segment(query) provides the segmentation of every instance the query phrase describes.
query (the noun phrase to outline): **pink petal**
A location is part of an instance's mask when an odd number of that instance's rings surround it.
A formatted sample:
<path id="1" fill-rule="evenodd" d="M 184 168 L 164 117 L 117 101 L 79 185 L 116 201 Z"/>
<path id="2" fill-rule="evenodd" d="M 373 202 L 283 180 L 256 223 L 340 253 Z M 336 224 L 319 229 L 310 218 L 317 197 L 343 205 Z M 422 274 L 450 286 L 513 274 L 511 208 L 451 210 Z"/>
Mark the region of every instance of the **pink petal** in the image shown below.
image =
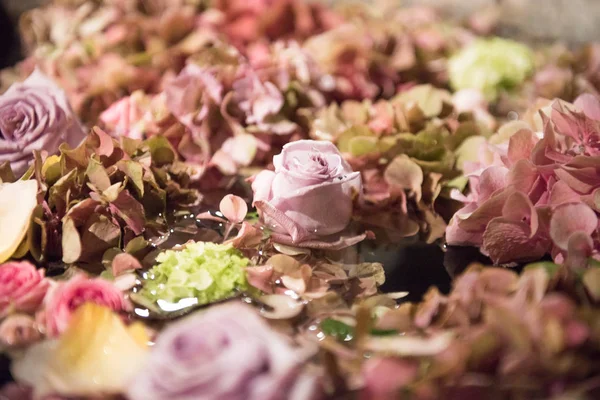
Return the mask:
<path id="1" fill-rule="evenodd" d="M 569 268 L 576 270 L 584 269 L 588 264 L 588 258 L 592 255 L 594 248 L 594 244 L 591 237 L 583 232 L 579 231 L 573 233 L 569 238 L 567 248 L 567 255 L 565 263 Z"/>
<path id="2" fill-rule="evenodd" d="M 539 140 L 535 134 L 535 133 L 528 129 L 521 129 L 512 136 L 509 141 L 508 151 L 507 155 L 510 162 L 512 164 L 522 159 L 529 159 L 530 155 L 536 144 Z"/>
<path id="3" fill-rule="evenodd" d="M 275 172 L 268 170 L 264 170 L 254 177 L 251 184 L 253 192 L 253 204 L 258 201 L 269 201 L 271 197 L 271 188 L 273 181 L 275 177 Z"/>
<path id="4" fill-rule="evenodd" d="M 584 112 L 587 117 L 595 120 L 600 121 L 600 101 L 597 97 L 593 95 L 588 93 L 584 93 L 577 98 L 574 103 L 575 106 Z"/>
<path id="5" fill-rule="evenodd" d="M 598 219 L 595 212 L 588 206 L 582 203 L 577 204 L 568 204 L 562 205 L 556 208 L 552 216 L 550 223 L 550 235 L 555 245 L 563 250 L 567 250 L 570 236 L 576 232 L 583 232 L 590 236 L 596 230 L 598 223 Z"/>
<path id="6" fill-rule="evenodd" d="M 590 176 L 582 169 L 567 169 L 567 167 L 563 167 L 555 170 L 556 176 L 567 184 L 574 190 L 580 193 L 585 194 L 589 193 L 596 187 L 597 187 L 600 181 L 596 181 L 595 177 Z"/>
<path id="7" fill-rule="evenodd" d="M 274 242 L 286 245 L 292 245 L 297 247 L 328 250 L 340 250 L 355 245 L 368 237 L 368 233 L 360 234 L 362 235 L 347 236 L 332 235 L 332 238 L 323 237 L 318 239 L 296 242 L 291 237 L 273 232 L 271 236 Z"/>
<path id="8" fill-rule="evenodd" d="M 280 228 L 287 232 L 291 240 L 289 243 L 282 243 L 285 244 L 295 245 L 311 235 L 302 227 L 280 210 L 274 207 L 269 203 L 265 201 L 255 201 L 254 204 L 257 209 L 263 213 L 263 218 L 266 220 L 270 219 Z"/>
<path id="9" fill-rule="evenodd" d="M 248 283 L 254 287 L 266 293 L 273 293 L 272 283 L 271 280 L 273 276 L 273 268 L 270 266 L 258 266 L 256 267 L 250 267 L 246 268 L 246 272 Z"/>
<path id="10" fill-rule="evenodd" d="M 116 277 L 128 271 L 131 271 L 142 268 L 141 264 L 135 257 L 130 254 L 126 253 L 121 253 L 114 257 L 111 264 L 112 268 L 112 273 L 114 277 Z"/>
<path id="11" fill-rule="evenodd" d="M 483 171 L 480 177 L 479 182 L 479 202 L 485 201 L 491 197 L 495 192 L 506 187 L 508 170 L 504 167 L 498 166 L 492 166 Z"/>
<path id="12" fill-rule="evenodd" d="M 486 252 L 495 264 L 500 264 L 513 261 L 526 261 L 540 259 L 549 249 L 548 241 L 530 237 L 530 228 L 528 224 L 515 222 L 502 218 L 495 218 L 489 224 L 484 234 L 482 250 Z"/>
<path id="13" fill-rule="evenodd" d="M 401 388 L 409 384 L 417 378 L 419 370 L 419 364 L 415 361 L 392 358 L 373 358 L 365 361 L 362 372 L 365 382 L 365 388 L 361 396 L 361 400 L 394 400 L 398 398 L 398 394 Z"/>
<path id="14" fill-rule="evenodd" d="M 515 192 L 508 197 L 506 202 L 503 207 L 502 214 L 505 219 L 515 222 L 525 222 L 529 223 L 530 229 L 530 237 L 533 237 L 537 231 L 539 226 L 538 215 L 533 205 L 527 196 L 521 192 Z"/>
<path id="15" fill-rule="evenodd" d="M 469 232 L 465 230 L 460 227 L 458 222 L 458 218 L 455 216 L 450 222 L 446 230 L 446 241 L 449 245 L 458 246 L 480 246 L 482 243 L 482 236 L 483 230 L 476 232 Z"/>
<path id="16" fill-rule="evenodd" d="M 231 243 L 234 247 L 239 248 L 247 248 L 256 246 L 260 244 L 263 236 L 263 232 L 252 225 L 248 222 L 244 221 L 241 228 L 235 238 L 229 240 L 225 243 Z"/>
<path id="17" fill-rule="evenodd" d="M 483 231 L 492 218 L 499 217 L 502 215 L 502 210 L 507 199 L 514 191 L 510 188 L 501 192 L 487 200 L 476 209 L 471 215 L 466 218 L 458 220 L 459 227 L 469 232 L 479 232 Z"/>
<path id="18" fill-rule="evenodd" d="M 534 165 L 528 160 L 520 159 L 511 168 L 507 177 L 507 184 L 511 185 L 516 189 L 523 192 L 528 193 L 531 189 L 539 176 L 539 173 L 535 165 Z"/>
<path id="19" fill-rule="evenodd" d="M 550 194 L 549 205 L 556 206 L 567 203 L 575 203 L 581 201 L 581 195 L 573 190 L 567 183 L 561 180 L 557 182 L 553 185 L 551 189 Z"/>
<path id="20" fill-rule="evenodd" d="M 241 198 L 232 194 L 228 194 L 222 199 L 220 203 L 219 208 L 221 212 L 230 222 L 237 223 L 241 223 L 244 219 L 248 211 L 248 207 L 245 201 Z"/>

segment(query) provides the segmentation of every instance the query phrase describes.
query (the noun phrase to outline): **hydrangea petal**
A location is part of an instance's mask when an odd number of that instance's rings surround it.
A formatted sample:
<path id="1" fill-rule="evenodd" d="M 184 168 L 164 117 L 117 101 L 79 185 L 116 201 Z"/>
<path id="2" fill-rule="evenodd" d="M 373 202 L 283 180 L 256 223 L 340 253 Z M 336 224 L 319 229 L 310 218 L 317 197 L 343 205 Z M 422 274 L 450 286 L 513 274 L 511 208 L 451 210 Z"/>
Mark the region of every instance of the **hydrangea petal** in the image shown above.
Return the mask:
<path id="1" fill-rule="evenodd" d="M 583 232 L 589 235 L 597 229 L 598 223 L 598 219 L 596 213 L 587 205 L 581 203 L 577 204 L 566 204 L 556 208 L 552 216 L 550 223 L 550 236 L 556 246 L 563 250 L 567 250 L 570 236 L 576 232 Z"/>

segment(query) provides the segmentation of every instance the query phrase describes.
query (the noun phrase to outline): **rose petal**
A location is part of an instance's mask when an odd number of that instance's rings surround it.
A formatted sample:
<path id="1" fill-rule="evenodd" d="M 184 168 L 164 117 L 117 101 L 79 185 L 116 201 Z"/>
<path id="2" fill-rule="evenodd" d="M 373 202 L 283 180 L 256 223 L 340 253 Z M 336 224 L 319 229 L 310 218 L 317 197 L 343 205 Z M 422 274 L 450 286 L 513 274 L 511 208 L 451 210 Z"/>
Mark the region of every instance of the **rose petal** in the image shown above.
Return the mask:
<path id="1" fill-rule="evenodd" d="M 264 170 L 254 177 L 252 183 L 252 188 L 254 196 L 253 201 L 253 205 L 258 201 L 268 201 L 271 197 L 271 190 L 273 181 L 275 177 L 275 173 L 272 171 Z"/>
<path id="2" fill-rule="evenodd" d="M 318 239 L 297 242 L 288 236 L 276 233 L 272 233 L 271 236 L 274 242 L 294 246 L 314 249 L 333 250 L 340 250 L 354 245 L 362 241 L 368 237 L 367 233 L 351 236 L 343 236 L 333 235 L 329 238 L 326 237 Z"/>

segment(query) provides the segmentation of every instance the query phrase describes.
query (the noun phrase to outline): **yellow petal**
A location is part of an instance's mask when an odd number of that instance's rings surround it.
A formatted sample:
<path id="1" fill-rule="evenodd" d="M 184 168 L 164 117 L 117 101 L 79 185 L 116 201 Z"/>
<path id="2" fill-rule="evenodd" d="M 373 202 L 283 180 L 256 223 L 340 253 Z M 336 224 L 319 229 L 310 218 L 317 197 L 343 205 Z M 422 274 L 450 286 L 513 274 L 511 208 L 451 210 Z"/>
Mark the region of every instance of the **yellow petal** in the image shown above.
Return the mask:
<path id="1" fill-rule="evenodd" d="M 146 344 L 148 339 L 142 326 L 135 324 L 127 328 L 118 316 L 108 308 L 91 303 L 87 303 L 77 309 L 73 316 L 68 328 L 58 340 L 45 341 L 28 349 L 24 357 L 13 364 L 13 371 L 17 378 L 32 385 L 36 396 L 42 397 L 48 394 L 55 393 L 67 396 L 98 396 L 116 394 L 124 391 L 127 384 L 145 363 L 147 350 Z"/>
<path id="2" fill-rule="evenodd" d="M 38 186 L 36 180 L 27 180 L 4 184 L 0 184 L 0 264 L 9 259 L 18 248 L 26 234 L 28 230 L 32 213 L 37 204 L 37 198 L 36 200 Z"/>

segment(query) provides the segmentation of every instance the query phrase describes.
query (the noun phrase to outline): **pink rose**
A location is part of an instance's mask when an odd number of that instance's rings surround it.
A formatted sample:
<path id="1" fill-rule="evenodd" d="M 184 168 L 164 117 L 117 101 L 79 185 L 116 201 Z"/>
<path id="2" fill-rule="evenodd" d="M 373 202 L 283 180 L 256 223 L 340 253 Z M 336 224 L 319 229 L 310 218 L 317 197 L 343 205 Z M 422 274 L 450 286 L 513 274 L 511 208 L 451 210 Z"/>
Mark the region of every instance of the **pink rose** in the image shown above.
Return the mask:
<path id="1" fill-rule="evenodd" d="M 231 400 L 310 400 L 320 395 L 319 385 L 316 376 L 303 373 L 302 368 L 307 355 L 304 351 L 293 347 L 285 338 L 271 329 L 252 307 L 239 303 L 230 303 L 214 307 L 205 312 L 199 312 L 171 325 L 159 335 L 146 366 L 129 386 L 127 397 L 132 400 L 189 400 L 193 399 L 214 400 L 226 399 Z"/>
<path id="2" fill-rule="evenodd" d="M 81 305 L 85 303 L 90 302 L 108 307 L 115 311 L 121 311 L 129 308 L 129 304 L 125 299 L 121 291 L 110 282 L 101 278 L 89 279 L 83 276 L 76 276 L 70 280 L 59 285 L 53 290 L 49 294 L 44 312 L 40 316 L 45 327 L 47 336 L 56 336 L 63 332 L 68 326 L 73 312 Z"/>
<path id="3" fill-rule="evenodd" d="M 114 103 L 106 110 L 99 117 L 109 131 L 116 136 L 124 136 L 135 139 L 143 139 L 143 118 L 145 113 L 144 102 L 149 102 L 142 91 L 136 91 L 130 96 L 125 97 Z"/>
<path id="4" fill-rule="evenodd" d="M 292 242 L 296 243 L 337 233 L 345 229 L 351 220 L 354 194 L 360 192 L 362 186 L 359 172 L 354 172 L 335 146 L 331 142 L 302 140 L 286 144 L 280 154 L 274 157 L 275 171 L 262 171 L 253 179 L 254 204 L 259 210 L 265 224 L 275 232 L 289 236 Z"/>
<path id="5" fill-rule="evenodd" d="M 28 262 L 9 262 L 4 264 L 0 265 L 0 318 L 4 317 L 13 311 L 17 311 L 30 313 L 35 311 L 41 304 L 47 291 L 50 283 L 45 279 L 43 270 L 37 270 L 34 265 Z"/>

